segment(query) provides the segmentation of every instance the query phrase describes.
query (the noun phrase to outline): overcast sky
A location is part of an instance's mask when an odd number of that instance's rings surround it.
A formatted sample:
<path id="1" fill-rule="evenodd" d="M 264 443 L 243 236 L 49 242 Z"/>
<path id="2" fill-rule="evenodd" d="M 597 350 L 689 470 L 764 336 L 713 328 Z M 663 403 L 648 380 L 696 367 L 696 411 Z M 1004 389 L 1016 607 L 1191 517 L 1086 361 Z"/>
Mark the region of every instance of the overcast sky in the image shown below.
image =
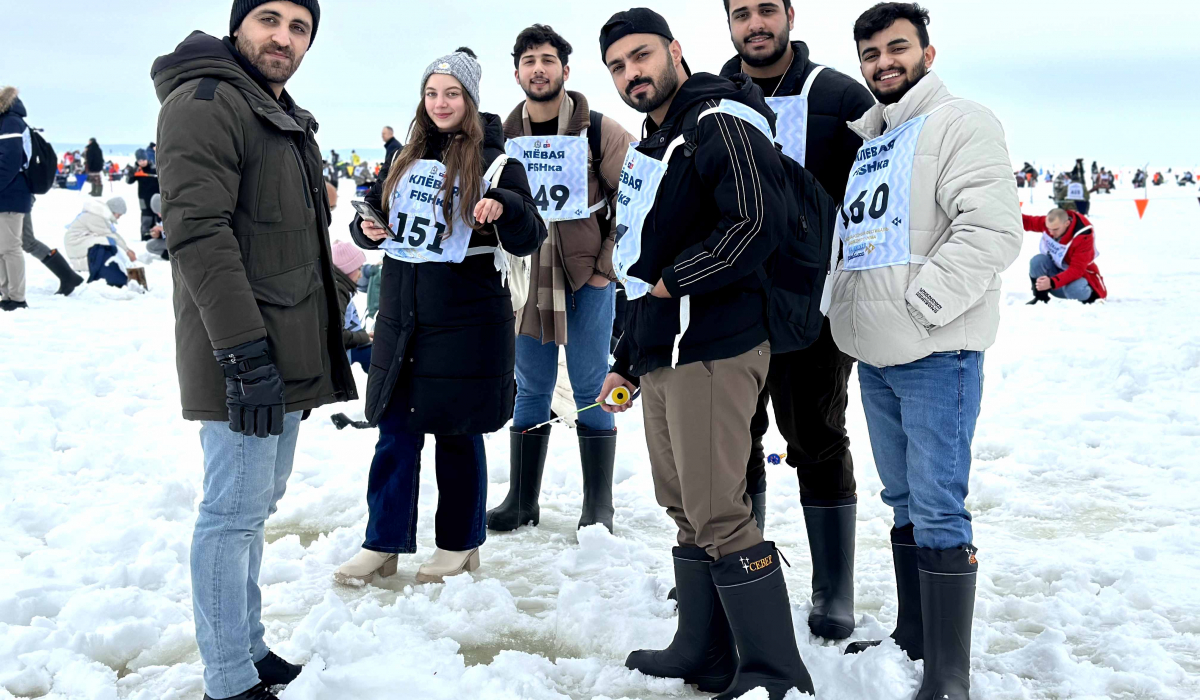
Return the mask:
<path id="1" fill-rule="evenodd" d="M 934 68 L 954 94 L 989 105 L 1004 122 L 1013 159 L 1063 163 L 1081 157 L 1113 165 L 1194 165 L 1200 158 L 1195 125 L 1200 106 L 1193 75 L 1200 52 L 1200 4 L 1192 0 L 1090 0 L 1071 2 L 1016 0 L 929 0 L 932 40 L 939 53 Z M 417 105 L 420 75 L 431 60 L 464 44 L 473 48 L 483 61 L 482 109 L 506 115 L 523 96 L 513 79 L 512 43 L 520 29 L 534 22 L 550 23 L 576 47 L 568 87 L 586 94 L 594 107 L 636 130 L 641 118 L 619 100 L 600 61 L 597 36 L 605 20 L 632 0 L 325 0 L 318 37 L 288 91 L 321 122 L 319 140 L 323 148 L 378 147 L 379 126 L 393 124 L 402 137 Z M 147 143 L 154 139 L 158 106 L 148 71 L 155 57 L 169 52 L 195 28 L 223 37 L 228 29 L 230 0 L 199 2 L 56 0 L 38 2 L 9 0 L 0 14 L 0 83 L 19 86 L 33 125 L 43 127 L 52 142 Z M 733 54 L 721 0 L 648 0 L 670 23 L 693 70 L 715 71 Z M 796 0 L 797 22 L 792 37 L 809 42 L 814 59 L 860 79 L 851 33 L 853 21 L 871 2 Z"/>

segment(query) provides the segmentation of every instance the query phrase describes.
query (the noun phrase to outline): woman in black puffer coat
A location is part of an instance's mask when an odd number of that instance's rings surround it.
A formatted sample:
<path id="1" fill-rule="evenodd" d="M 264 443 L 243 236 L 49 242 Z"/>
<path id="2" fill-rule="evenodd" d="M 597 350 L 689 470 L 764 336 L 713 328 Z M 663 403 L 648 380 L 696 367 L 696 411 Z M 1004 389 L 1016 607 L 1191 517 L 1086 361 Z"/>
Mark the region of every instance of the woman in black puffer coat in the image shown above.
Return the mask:
<path id="1" fill-rule="evenodd" d="M 514 398 L 515 316 L 497 245 L 516 256 L 530 255 L 548 235 L 519 161 L 504 165 L 496 188 L 484 184 L 484 175 L 505 151 L 500 117 L 477 111 L 480 66 L 467 48 L 431 63 L 422 82 L 424 100 L 414 120 L 408 145 L 395 157 L 386 180 L 376 184 L 366 201 L 387 215 L 391 232 L 357 217 L 350 228 L 355 242 L 366 249 L 384 249 L 380 304 L 366 398 L 366 418 L 381 429 L 368 483 L 369 520 L 363 550 L 340 568 L 334 578 L 343 583 L 363 583 L 396 570 L 397 553 L 415 553 L 420 454 L 427 434 L 436 435 L 439 500 L 436 522 L 437 553 L 418 570 L 417 581 L 434 581 L 478 567 L 478 549 L 485 537 L 486 465 L 482 434 L 497 431 L 511 418 Z M 445 197 L 453 182 L 454 197 Z"/>

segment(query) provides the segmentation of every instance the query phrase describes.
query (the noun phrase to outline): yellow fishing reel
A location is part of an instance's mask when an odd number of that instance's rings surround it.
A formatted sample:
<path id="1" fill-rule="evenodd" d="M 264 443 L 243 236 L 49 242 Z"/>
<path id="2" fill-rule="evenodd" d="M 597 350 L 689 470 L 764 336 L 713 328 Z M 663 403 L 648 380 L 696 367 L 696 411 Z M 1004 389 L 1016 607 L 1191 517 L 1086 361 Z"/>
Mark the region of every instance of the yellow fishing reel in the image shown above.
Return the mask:
<path id="1" fill-rule="evenodd" d="M 631 395 L 628 389 L 624 387 L 616 387 L 608 397 L 607 402 L 611 405 L 623 406 L 631 401 Z"/>

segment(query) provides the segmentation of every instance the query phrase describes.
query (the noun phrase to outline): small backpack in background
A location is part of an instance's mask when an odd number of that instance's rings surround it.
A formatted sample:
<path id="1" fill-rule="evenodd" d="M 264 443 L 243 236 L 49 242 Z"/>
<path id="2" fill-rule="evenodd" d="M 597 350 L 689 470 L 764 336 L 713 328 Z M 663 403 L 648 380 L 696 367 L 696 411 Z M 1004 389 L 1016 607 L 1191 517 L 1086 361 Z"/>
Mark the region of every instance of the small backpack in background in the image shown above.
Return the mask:
<path id="1" fill-rule="evenodd" d="M 41 136 L 40 129 L 29 128 L 31 155 L 24 171 L 29 187 L 33 194 L 38 195 L 46 194 L 54 185 L 56 180 L 58 157 L 52 146 Z"/>

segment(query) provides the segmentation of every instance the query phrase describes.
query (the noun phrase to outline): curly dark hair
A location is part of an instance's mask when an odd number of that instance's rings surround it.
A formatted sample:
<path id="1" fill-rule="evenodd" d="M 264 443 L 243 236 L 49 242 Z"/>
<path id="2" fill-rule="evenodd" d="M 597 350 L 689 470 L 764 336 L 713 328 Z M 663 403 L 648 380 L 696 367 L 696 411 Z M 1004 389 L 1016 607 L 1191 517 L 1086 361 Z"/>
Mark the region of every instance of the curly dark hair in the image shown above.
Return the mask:
<path id="1" fill-rule="evenodd" d="M 930 39 L 927 27 L 930 22 L 930 12 L 916 3 L 882 2 L 863 13 L 854 24 L 853 35 L 856 42 L 863 41 L 888 28 L 896 21 L 902 19 L 910 21 L 916 28 L 922 49 L 929 47 Z"/>
<path id="2" fill-rule="evenodd" d="M 573 50 L 570 44 L 549 25 L 535 24 L 520 32 L 516 40 L 513 53 L 514 67 L 518 67 L 522 55 L 529 50 L 545 44 L 550 44 L 556 51 L 563 66 L 568 64 L 569 57 Z"/>

